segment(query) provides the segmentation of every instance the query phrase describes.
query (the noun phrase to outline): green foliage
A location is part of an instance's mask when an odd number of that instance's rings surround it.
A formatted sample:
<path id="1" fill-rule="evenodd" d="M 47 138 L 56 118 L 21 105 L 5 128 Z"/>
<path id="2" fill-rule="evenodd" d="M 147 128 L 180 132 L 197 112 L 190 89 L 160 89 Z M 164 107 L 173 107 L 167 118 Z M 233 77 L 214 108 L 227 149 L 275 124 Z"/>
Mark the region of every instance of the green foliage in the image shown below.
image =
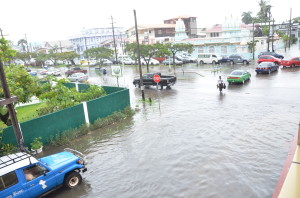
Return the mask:
<path id="1" fill-rule="evenodd" d="M 253 19 L 251 15 L 253 13 L 250 11 L 246 12 L 243 12 L 242 15 L 242 22 L 246 24 L 248 24 L 252 23 Z"/>
<path id="2" fill-rule="evenodd" d="M 252 53 L 253 53 L 253 49 L 255 49 L 256 43 L 260 41 L 256 40 L 253 42 L 254 41 L 247 42 L 248 48 L 251 52 Z"/>
<path id="3" fill-rule="evenodd" d="M 36 150 L 42 147 L 43 145 L 43 143 L 39 140 L 43 139 L 41 137 L 37 137 L 36 139 L 35 137 L 32 143 L 30 143 L 31 147 L 32 150 Z"/>
<path id="4" fill-rule="evenodd" d="M 39 91 L 39 82 L 38 78 L 32 76 L 27 73 L 24 66 L 18 65 L 10 65 L 4 68 L 4 69 L 8 86 L 10 90 L 11 95 L 13 95 L 17 96 L 19 104 L 20 103 L 25 103 L 30 101 L 32 97 L 32 96 L 36 96 Z M 3 123 L 7 125 L 11 125 L 9 118 L 9 114 L 6 108 L 7 107 L 0 107 L 0 118 Z M 0 85 L 0 98 L 3 98 L 4 96 L 2 85 Z"/>
<path id="5" fill-rule="evenodd" d="M 103 63 L 103 59 L 107 59 L 111 57 L 113 54 L 113 50 L 103 47 L 100 47 L 96 48 L 91 48 L 84 51 L 84 56 L 89 59 L 91 58 L 95 58 L 96 60 L 102 64 Z"/>
<path id="6" fill-rule="evenodd" d="M 263 36 L 268 36 L 269 34 L 269 27 L 267 26 L 263 26 L 262 28 L 262 32 Z"/>
<path id="7" fill-rule="evenodd" d="M 12 59 L 12 58 L 17 52 L 11 48 L 8 41 L 3 38 L 0 38 L 0 58 L 2 62 L 8 61 Z"/>
<path id="8" fill-rule="evenodd" d="M 192 44 L 178 43 L 172 44 L 174 43 L 168 43 L 166 44 L 165 44 L 168 49 L 171 53 L 173 57 L 173 62 L 174 70 L 175 72 L 175 57 L 177 52 L 188 52 L 189 54 L 192 53 L 193 49 L 193 45 Z"/>
<path id="9" fill-rule="evenodd" d="M 10 154 L 11 154 L 16 150 L 16 146 L 15 148 L 12 144 L 6 144 L 2 142 L 3 134 L 3 132 L 0 128 L 0 157 L 3 156 Z"/>
<path id="10" fill-rule="evenodd" d="M 23 50 L 23 52 L 29 52 L 27 51 L 25 46 L 27 46 L 28 49 L 28 45 L 27 40 L 23 39 L 21 39 L 18 41 L 18 45 L 21 45 Z"/>
<path id="11" fill-rule="evenodd" d="M 269 20 L 269 16 L 271 13 L 271 7 L 273 6 L 269 5 L 268 6 L 268 1 L 260 0 L 258 3 L 260 8 L 258 13 L 257 14 L 257 19 L 261 22 L 268 22 Z"/>
<path id="12" fill-rule="evenodd" d="M 15 56 L 14 59 L 18 59 L 22 60 L 25 64 L 29 63 L 30 59 L 31 59 L 32 53 L 27 53 L 29 52 L 22 53 L 18 52 Z"/>
<path id="13" fill-rule="evenodd" d="M 70 89 L 65 86 L 64 87 L 64 83 L 68 81 L 64 79 L 58 80 L 53 79 L 56 81 L 56 85 L 52 85 L 53 83 L 48 82 L 43 84 L 41 87 L 42 93 L 38 96 L 40 100 L 42 100 L 46 102 L 47 106 L 42 108 L 38 110 L 38 115 L 43 115 L 57 111 L 78 104 L 83 101 L 87 101 L 90 100 L 106 95 L 106 94 L 103 88 L 95 85 L 90 85 L 89 89 L 85 90 L 82 92 L 77 92 L 75 88 Z"/>

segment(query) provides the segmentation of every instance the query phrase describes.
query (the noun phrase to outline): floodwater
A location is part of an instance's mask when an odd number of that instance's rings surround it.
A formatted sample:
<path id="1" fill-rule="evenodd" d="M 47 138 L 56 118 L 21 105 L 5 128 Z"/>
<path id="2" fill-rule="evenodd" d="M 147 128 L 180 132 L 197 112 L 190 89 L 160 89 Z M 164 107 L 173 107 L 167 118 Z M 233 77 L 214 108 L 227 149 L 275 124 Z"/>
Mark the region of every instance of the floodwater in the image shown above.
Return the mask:
<path id="1" fill-rule="evenodd" d="M 88 171 L 83 174 L 83 183 L 73 190 L 60 189 L 46 197 L 81 198 L 85 197 L 106 198 L 234 198 L 267 198 L 271 197 L 279 177 L 292 140 L 298 129 L 300 110 L 300 68 L 280 68 L 278 72 L 257 75 L 254 70 L 255 64 L 245 65 L 221 65 L 221 72 L 213 72 L 213 65 L 198 66 L 192 64 L 183 66 L 184 74 L 181 67 L 176 67 L 177 83 L 169 90 L 158 90 L 154 87 L 146 88 L 145 95 L 148 100 L 150 96 L 154 103 L 141 103 L 141 91 L 132 85 L 132 80 L 138 73 L 135 67 L 125 67 L 125 78 L 118 79 L 120 84 L 126 84 L 130 90 L 131 108 L 138 110 L 132 118 L 106 128 L 94 131 L 76 141 L 73 147 L 87 155 L 88 163 Z M 215 88 L 219 74 L 224 78 L 234 69 L 245 69 L 252 74 L 251 80 L 243 84 L 227 85 L 227 89 L 221 93 Z M 115 78 L 94 75 L 90 80 L 102 84 L 106 82 L 116 82 Z M 160 67 L 151 67 L 150 71 L 160 71 L 168 75 L 168 65 Z M 43 153 L 49 154 L 61 151 L 61 148 L 51 148 Z"/>

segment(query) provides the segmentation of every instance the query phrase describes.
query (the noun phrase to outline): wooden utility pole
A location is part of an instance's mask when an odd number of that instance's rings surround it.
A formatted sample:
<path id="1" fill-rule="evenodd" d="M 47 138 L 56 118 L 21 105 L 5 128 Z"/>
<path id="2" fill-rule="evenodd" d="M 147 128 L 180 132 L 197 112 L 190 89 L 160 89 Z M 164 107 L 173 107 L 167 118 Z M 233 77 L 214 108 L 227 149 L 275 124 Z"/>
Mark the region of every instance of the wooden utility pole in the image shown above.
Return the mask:
<path id="1" fill-rule="evenodd" d="M 138 30 L 137 25 L 136 12 L 134 9 L 135 28 L 136 34 L 137 50 L 138 62 L 139 66 L 140 80 L 140 86 L 142 93 L 142 100 L 145 101 L 144 88 L 142 74 L 141 64 L 140 57 L 140 50 L 139 43 Z"/>
<path id="2" fill-rule="evenodd" d="M 289 49 L 291 45 L 291 31 L 292 27 L 291 22 L 292 12 L 292 8 L 290 8 L 290 15 L 289 28 Z"/>
<path id="3" fill-rule="evenodd" d="M 0 106 L 2 106 L 6 105 L 10 116 L 13 128 L 16 138 L 19 148 L 22 152 L 28 152 L 24 145 L 24 141 L 21 129 L 19 124 L 17 118 L 13 103 L 18 101 L 16 96 L 11 96 L 6 79 L 3 67 L 3 64 L 1 60 L 0 61 L 0 78 L 2 86 L 5 99 L 0 100 Z"/>
<path id="4" fill-rule="evenodd" d="M 112 15 L 111 17 L 112 23 L 111 21 L 112 26 L 113 38 L 114 45 L 115 55 L 116 62 L 118 62 L 117 52 L 116 47 L 115 36 L 114 31 L 114 27 L 113 23 L 114 24 Z"/>
<path id="5" fill-rule="evenodd" d="M 2 38 L 4 38 L 2 31 L 3 31 L 0 27 L 0 33 Z"/>
<path id="6" fill-rule="evenodd" d="M 252 44 L 252 48 L 253 60 L 254 62 L 255 56 L 255 49 L 254 36 L 254 21 L 253 23 L 253 33 Z"/>
<path id="7" fill-rule="evenodd" d="M 272 52 L 274 52 L 274 30 L 275 28 L 274 23 L 274 19 L 273 17 L 272 31 Z"/>

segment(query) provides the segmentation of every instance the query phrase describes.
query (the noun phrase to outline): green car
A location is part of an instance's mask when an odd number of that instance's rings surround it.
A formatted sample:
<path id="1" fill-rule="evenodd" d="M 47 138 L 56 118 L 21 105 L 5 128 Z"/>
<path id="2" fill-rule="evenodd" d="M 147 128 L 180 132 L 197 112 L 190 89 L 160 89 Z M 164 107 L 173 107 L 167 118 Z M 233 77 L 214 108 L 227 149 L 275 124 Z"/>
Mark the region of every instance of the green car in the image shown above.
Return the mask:
<path id="1" fill-rule="evenodd" d="M 227 78 L 227 80 L 229 84 L 234 83 L 243 83 L 247 80 L 250 80 L 251 74 L 249 72 L 242 70 L 235 70 L 233 71 L 232 71 L 230 75 Z"/>

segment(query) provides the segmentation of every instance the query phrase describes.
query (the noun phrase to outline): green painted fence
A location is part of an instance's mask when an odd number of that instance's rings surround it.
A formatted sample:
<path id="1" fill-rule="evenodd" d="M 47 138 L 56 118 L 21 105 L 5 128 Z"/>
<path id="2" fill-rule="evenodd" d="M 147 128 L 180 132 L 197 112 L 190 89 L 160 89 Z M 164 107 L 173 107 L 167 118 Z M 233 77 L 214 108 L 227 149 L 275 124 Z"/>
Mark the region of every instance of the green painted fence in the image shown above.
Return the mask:
<path id="1" fill-rule="evenodd" d="M 103 97 L 92 100 L 87 102 L 87 106 L 89 118 L 90 123 L 92 123 L 99 118 L 101 118 L 106 117 L 114 112 L 125 108 L 130 105 L 129 95 L 129 91 L 128 89 L 124 89 L 107 95 Z M 111 88 L 107 87 L 104 87 L 105 90 L 109 90 Z"/>
<path id="2" fill-rule="evenodd" d="M 84 113 L 83 104 L 78 104 L 78 105 L 67 108 L 63 110 L 42 116 L 38 118 L 27 121 L 20 124 L 23 134 L 24 141 L 25 145 L 29 147 L 31 143 L 35 137 L 42 137 L 43 144 L 47 144 L 47 143 L 51 136 L 55 138 L 55 135 L 64 131 L 77 128 L 81 125 L 85 123 L 85 117 Z M 93 123 L 96 119 L 105 117 L 115 112 L 123 109 L 130 105 L 130 101 L 129 90 L 124 88 L 112 87 L 105 86 L 104 88 L 107 94 L 106 96 L 95 99 L 87 102 L 87 106 L 89 118 L 90 123 Z M 4 129 L 3 138 L 3 143 L 10 143 L 14 145 L 17 145 L 16 139 L 12 128 L 11 126 Z M 78 84 L 79 91 L 87 88 L 86 85 Z M 67 83 L 66 87 L 75 87 L 71 83 Z"/>

